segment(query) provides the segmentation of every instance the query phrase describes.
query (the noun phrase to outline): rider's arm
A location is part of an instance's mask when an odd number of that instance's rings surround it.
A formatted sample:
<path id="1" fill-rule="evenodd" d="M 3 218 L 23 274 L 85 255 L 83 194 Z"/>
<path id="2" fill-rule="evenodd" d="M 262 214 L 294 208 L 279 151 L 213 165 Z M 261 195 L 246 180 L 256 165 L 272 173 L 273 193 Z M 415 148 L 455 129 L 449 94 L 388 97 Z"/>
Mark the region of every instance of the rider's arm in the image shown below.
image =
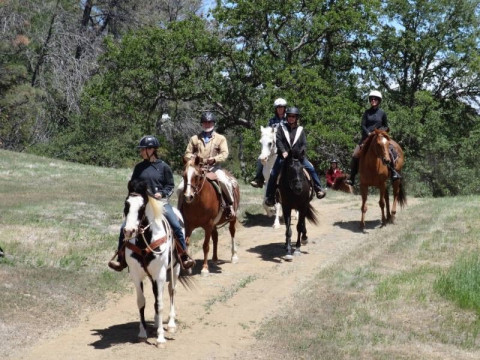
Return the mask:
<path id="1" fill-rule="evenodd" d="M 198 146 L 195 145 L 198 141 L 197 135 L 195 135 L 191 137 L 186 149 L 184 156 L 184 160 L 186 161 L 190 160 L 193 155 L 195 155 L 196 150 L 194 149 Z"/>
<path id="2" fill-rule="evenodd" d="M 216 155 L 213 157 L 216 163 L 220 163 L 226 161 L 228 157 L 229 153 L 228 146 L 226 138 L 222 135 L 216 134 L 215 138 L 214 139 L 215 143 L 214 144 L 216 152 Z"/>

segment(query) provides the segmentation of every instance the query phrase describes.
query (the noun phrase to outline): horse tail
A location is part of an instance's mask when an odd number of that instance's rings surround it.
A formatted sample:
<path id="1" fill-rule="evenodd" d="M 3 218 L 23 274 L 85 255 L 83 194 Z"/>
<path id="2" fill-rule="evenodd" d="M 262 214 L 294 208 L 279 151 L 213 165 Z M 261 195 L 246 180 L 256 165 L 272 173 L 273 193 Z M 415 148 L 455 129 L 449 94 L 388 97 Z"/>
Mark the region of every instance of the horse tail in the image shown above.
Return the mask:
<path id="1" fill-rule="evenodd" d="M 308 203 L 308 205 L 306 209 L 306 219 L 308 219 L 312 224 L 317 225 L 318 223 L 318 214 L 317 210 L 313 207 L 311 203 Z"/>
<path id="2" fill-rule="evenodd" d="M 401 177 L 400 181 L 398 197 L 398 201 L 399 205 L 403 208 L 406 204 L 407 206 L 407 201 L 405 188 L 404 179 L 402 178 Z"/>

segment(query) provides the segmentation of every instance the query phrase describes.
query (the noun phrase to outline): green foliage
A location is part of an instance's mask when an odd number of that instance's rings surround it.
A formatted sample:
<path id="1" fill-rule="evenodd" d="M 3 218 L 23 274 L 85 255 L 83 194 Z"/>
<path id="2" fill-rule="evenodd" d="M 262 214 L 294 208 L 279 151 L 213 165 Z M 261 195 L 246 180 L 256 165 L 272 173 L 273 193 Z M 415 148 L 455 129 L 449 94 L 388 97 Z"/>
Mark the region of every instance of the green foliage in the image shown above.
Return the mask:
<path id="1" fill-rule="evenodd" d="M 471 309 L 480 314 L 480 254 L 477 250 L 477 252 L 465 254 L 459 257 L 451 267 L 435 281 L 434 286 L 435 290 L 448 299 L 453 301 L 458 304 L 461 308 Z"/>

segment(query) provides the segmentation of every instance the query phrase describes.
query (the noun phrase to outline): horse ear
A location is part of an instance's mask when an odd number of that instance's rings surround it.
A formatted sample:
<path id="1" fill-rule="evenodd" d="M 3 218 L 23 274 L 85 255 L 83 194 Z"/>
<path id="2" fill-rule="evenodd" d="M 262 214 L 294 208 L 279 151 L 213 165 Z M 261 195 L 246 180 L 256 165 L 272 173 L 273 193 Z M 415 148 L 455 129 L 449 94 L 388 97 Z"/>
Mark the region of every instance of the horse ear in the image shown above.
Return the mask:
<path id="1" fill-rule="evenodd" d="M 260 129 L 262 133 L 264 129 L 264 128 L 261 124 Z"/>
<path id="2" fill-rule="evenodd" d="M 129 182 L 128 180 L 127 188 L 129 193 L 133 192 L 133 185 L 131 179 Z"/>

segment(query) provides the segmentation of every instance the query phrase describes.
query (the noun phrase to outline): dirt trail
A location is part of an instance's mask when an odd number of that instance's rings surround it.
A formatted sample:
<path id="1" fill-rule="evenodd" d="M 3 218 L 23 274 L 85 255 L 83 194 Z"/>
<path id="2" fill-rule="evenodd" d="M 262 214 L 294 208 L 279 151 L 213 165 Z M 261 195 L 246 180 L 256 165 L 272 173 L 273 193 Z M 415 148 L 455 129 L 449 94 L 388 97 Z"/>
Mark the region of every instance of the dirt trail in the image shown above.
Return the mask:
<path id="1" fill-rule="evenodd" d="M 63 332 L 24 351 L 17 352 L 11 359 L 33 359 L 37 360 L 74 359 L 88 360 L 92 359 L 152 359 L 162 357 L 170 359 L 244 359 L 244 351 L 251 348 L 255 341 L 254 334 L 264 320 L 275 314 L 280 314 L 295 293 L 320 270 L 338 260 L 341 256 L 354 250 L 366 235 L 357 231 L 360 214 L 360 198 L 336 193 L 332 199 L 316 200 L 313 203 L 319 213 L 320 225 L 307 224 L 309 243 L 300 250 L 304 253 L 288 263 L 283 260 L 284 226 L 274 231 L 270 226 L 273 220 L 261 215 L 247 216 L 245 224 L 238 227 L 236 241 L 239 246 L 239 264 L 232 264 L 228 262 L 210 267 L 211 274 L 205 278 L 200 275 L 199 260 L 194 271 L 195 289 L 189 290 L 179 285 L 176 299 L 178 331 L 173 335 L 166 333 L 167 344 L 160 348 L 154 347 L 155 337 L 149 337 L 148 343 L 137 342 L 138 324 L 139 319 L 133 286 L 129 295 L 111 301 L 108 307 L 103 311 L 89 314 L 87 318 Z M 219 259 L 230 260 L 229 236 L 221 230 Z M 379 226 L 380 210 L 372 203 L 366 218 L 375 220 L 367 223 L 367 229 Z M 147 298 L 146 317 L 150 323 L 153 319 L 153 299 L 149 285 L 146 281 L 146 294 Z M 164 295 L 165 308 L 168 314 L 168 295 Z M 201 259 L 203 255 L 197 251 L 195 259 Z"/>

